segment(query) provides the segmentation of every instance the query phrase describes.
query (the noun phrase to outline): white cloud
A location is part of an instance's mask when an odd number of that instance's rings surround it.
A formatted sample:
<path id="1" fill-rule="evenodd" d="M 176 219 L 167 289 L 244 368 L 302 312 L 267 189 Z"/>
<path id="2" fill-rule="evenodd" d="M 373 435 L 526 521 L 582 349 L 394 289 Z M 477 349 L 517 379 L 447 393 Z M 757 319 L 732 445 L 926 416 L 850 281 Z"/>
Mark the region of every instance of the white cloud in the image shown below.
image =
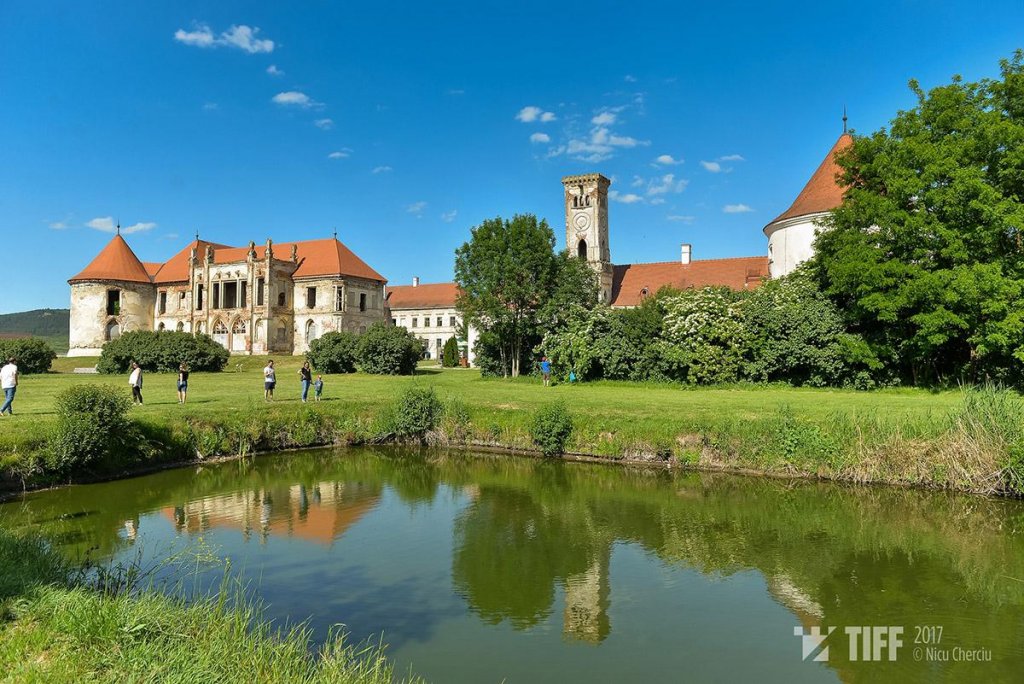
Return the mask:
<path id="1" fill-rule="evenodd" d="M 668 221 L 685 223 L 688 224 L 693 223 L 696 217 L 689 215 L 671 215 L 665 216 Z"/>
<path id="2" fill-rule="evenodd" d="M 203 104 L 202 109 L 205 111 L 215 111 L 219 109 L 218 103 L 212 102 L 207 102 Z"/>
<path id="3" fill-rule="evenodd" d="M 334 127 L 334 123 L 332 119 L 328 118 L 322 118 L 314 121 L 314 125 L 323 130 L 329 130 Z"/>
<path id="4" fill-rule="evenodd" d="M 632 137 L 615 135 L 605 126 L 597 126 L 592 129 L 588 139 L 570 139 L 565 151 L 581 160 L 595 163 L 609 159 L 616 148 L 631 148 L 639 145 L 643 146 L 650 145 L 649 141 L 638 140 Z"/>
<path id="5" fill-rule="evenodd" d="M 615 123 L 617 118 L 617 113 L 606 110 L 592 117 L 591 123 L 597 126 L 606 126 Z"/>
<path id="6" fill-rule="evenodd" d="M 610 190 L 608 196 L 613 201 L 628 204 L 643 202 L 643 197 L 633 193 L 622 194 L 615 190 Z"/>
<path id="7" fill-rule="evenodd" d="M 738 154 L 732 154 L 719 157 L 719 161 L 745 161 L 744 157 Z"/>
<path id="8" fill-rule="evenodd" d="M 454 221 L 457 215 L 458 211 L 454 209 L 450 211 L 444 212 L 440 215 L 441 220 L 447 223 L 450 223 Z"/>
<path id="9" fill-rule="evenodd" d="M 226 45 L 240 49 L 251 54 L 272 52 L 274 48 L 274 41 L 267 39 L 256 38 L 261 29 L 242 25 L 232 25 L 228 30 L 221 34 L 221 41 Z"/>
<path id="10" fill-rule="evenodd" d="M 271 99 L 275 103 L 284 106 L 295 106 L 303 108 L 322 107 L 322 103 L 317 102 L 304 93 L 297 91 L 285 91 L 277 94 Z"/>
<path id="11" fill-rule="evenodd" d="M 272 64 L 266 68 L 266 73 L 272 76 L 281 76 L 285 75 L 285 72 L 279 68 L 274 64 Z"/>
<path id="12" fill-rule="evenodd" d="M 56 221 L 52 222 L 48 222 L 48 228 L 55 230 L 64 230 L 70 227 L 67 221 Z"/>
<path id="13" fill-rule="evenodd" d="M 652 205 L 658 205 L 665 204 L 666 200 L 662 197 L 656 197 L 652 199 L 651 198 L 650 203 Z"/>
<path id="14" fill-rule="evenodd" d="M 536 121 L 545 122 L 556 121 L 555 113 L 543 111 L 540 107 L 532 106 L 525 106 L 517 114 L 515 118 L 520 121 L 526 123 L 531 123 Z"/>
<path id="15" fill-rule="evenodd" d="M 406 212 L 420 217 L 428 204 L 426 201 L 418 201 L 412 204 L 411 204 L 406 207 Z"/>
<path id="16" fill-rule="evenodd" d="M 182 29 L 178 29 L 174 34 L 174 39 L 184 44 L 199 47 L 214 47 L 216 40 L 210 28 L 206 25 L 201 24 L 196 26 L 194 31 L 186 31 Z"/>
<path id="17" fill-rule="evenodd" d="M 678 165 L 683 163 L 684 159 L 676 159 L 672 156 L 668 154 L 662 154 L 655 159 L 655 163 L 661 165 Z"/>
<path id="18" fill-rule="evenodd" d="M 715 161 L 706 161 L 702 160 L 700 163 L 703 168 L 712 173 L 719 173 L 722 169 L 721 164 Z"/>
<path id="19" fill-rule="evenodd" d="M 113 233 L 117 232 L 117 228 L 112 216 L 98 217 L 86 222 L 86 226 L 102 232 Z M 131 234 L 150 230 L 158 225 L 154 222 L 142 222 L 121 227 L 119 231 L 123 234 Z"/>
<path id="20" fill-rule="evenodd" d="M 628 74 L 624 77 L 624 81 L 627 82 L 632 83 L 637 81 L 636 77 Z"/>
<path id="21" fill-rule="evenodd" d="M 530 142 L 535 143 L 550 143 L 550 136 L 544 133 L 539 132 L 537 133 L 533 133 L 530 137 Z"/>
<path id="22" fill-rule="evenodd" d="M 732 214 L 733 213 L 746 213 L 754 211 L 750 206 L 740 203 L 742 204 L 728 204 L 723 207 L 723 212 Z"/>
<path id="23" fill-rule="evenodd" d="M 465 89 L 450 89 L 446 91 L 446 95 L 455 96 L 460 96 L 465 94 Z"/>
<path id="24" fill-rule="evenodd" d="M 393 171 L 392 167 L 386 165 L 382 165 L 373 168 L 371 172 L 373 174 L 387 173 Z"/>
<path id="25" fill-rule="evenodd" d="M 256 27 L 250 27 L 246 25 L 233 25 L 216 38 L 209 26 L 205 24 L 197 24 L 192 32 L 179 29 L 174 33 L 174 39 L 186 45 L 204 48 L 211 48 L 221 46 L 236 48 L 252 54 L 272 52 L 275 45 L 273 40 L 257 38 L 260 29 Z M 268 68 L 268 73 L 272 73 Z"/>
<path id="26" fill-rule="evenodd" d="M 643 178 L 635 174 L 631 183 L 631 187 L 642 187 L 645 182 Z"/>
<path id="27" fill-rule="evenodd" d="M 352 151 L 350 148 L 343 148 L 340 150 L 332 152 L 327 155 L 329 159 L 341 159 L 348 158 Z"/>
<path id="28" fill-rule="evenodd" d="M 171 240 L 176 239 L 180 236 L 179 235 L 178 233 L 168 233 L 163 236 L 164 240 L 165 239 Z"/>
<path id="29" fill-rule="evenodd" d="M 662 176 L 649 182 L 646 195 L 651 196 L 655 196 L 665 194 L 673 194 L 682 192 L 687 186 L 689 181 L 684 179 L 677 180 L 674 174 L 670 173 Z"/>

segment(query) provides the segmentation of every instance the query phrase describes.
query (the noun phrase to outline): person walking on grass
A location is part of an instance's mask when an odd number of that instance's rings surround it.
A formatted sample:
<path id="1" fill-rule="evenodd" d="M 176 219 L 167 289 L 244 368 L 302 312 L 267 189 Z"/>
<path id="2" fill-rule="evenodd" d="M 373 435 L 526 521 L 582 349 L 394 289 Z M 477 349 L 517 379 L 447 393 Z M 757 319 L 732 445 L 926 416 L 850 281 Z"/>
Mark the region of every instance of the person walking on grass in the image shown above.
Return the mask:
<path id="1" fill-rule="evenodd" d="M 273 397 L 274 389 L 276 385 L 276 375 L 273 360 L 268 360 L 267 365 L 263 370 L 264 377 L 265 397 L 265 401 L 272 401 Z"/>
<path id="2" fill-rule="evenodd" d="M 15 396 L 19 378 L 19 373 L 15 357 L 10 357 L 7 362 L 0 370 L 0 388 L 2 388 L 5 396 L 5 400 L 0 410 L 0 416 L 5 414 L 13 415 L 13 410 L 12 406 Z"/>
<path id="3" fill-rule="evenodd" d="M 177 382 L 178 400 L 179 404 L 186 404 L 188 385 L 189 372 L 187 363 L 182 362 L 179 367 L 179 370 Z"/>
<path id="4" fill-rule="evenodd" d="M 309 361 L 305 361 L 299 371 L 301 386 L 302 390 L 301 399 L 303 403 L 307 403 L 308 392 L 312 383 L 312 375 Z"/>
<path id="5" fill-rule="evenodd" d="M 323 382 L 322 375 L 318 374 L 316 379 L 314 383 L 314 398 L 316 402 L 320 402 L 324 384 Z"/>
<path id="6" fill-rule="evenodd" d="M 540 368 L 544 387 L 550 386 L 551 364 L 547 357 L 543 356 L 540 363 Z"/>
<path id="7" fill-rule="evenodd" d="M 129 384 L 132 389 L 133 404 L 143 405 L 142 387 L 143 383 L 143 372 L 138 363 L 133 361 L 131 365 L 131 372 L 129 378 Z"/>

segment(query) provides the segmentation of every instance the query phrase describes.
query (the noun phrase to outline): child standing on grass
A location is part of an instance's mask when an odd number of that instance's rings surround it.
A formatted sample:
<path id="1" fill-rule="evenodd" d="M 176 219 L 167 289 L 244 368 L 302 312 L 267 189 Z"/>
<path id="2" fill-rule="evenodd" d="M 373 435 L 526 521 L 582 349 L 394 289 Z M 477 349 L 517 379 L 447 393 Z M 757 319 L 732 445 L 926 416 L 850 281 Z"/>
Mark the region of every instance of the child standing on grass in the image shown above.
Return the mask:
<path id="1" fill-rule="evenodd" d="M 185 404 L 187 396 L 189 372 L 187 364 L 182 362 L 179 367 L 179 371 L 177 383 L 178 397 L 179 404 Z"/>
<path id="2" fill-rule="evenodd" d="M 324 385 L 322 377 L 323 376 L 318 374 L 315 382 L 314 383 L 314 398 L 316 402 L 321 401 L 321 397 Z"/>
<path id="3" fill-rule="evenodd" d="M 274 389 L 276 385 L 276 374 L 274 368 L 274 360 L 268 360 L 267 365 L 263 370 L 264 377 L 265 397 L 265 401 L 272 401 Z"/>
<path id="4" fill-rule="evenodd" d="M 540 362 L 540 368 L 543 380 L 543 384 L 545 387 L 550 385 L 551 366 L 550 362 L 545 355 Z"/>

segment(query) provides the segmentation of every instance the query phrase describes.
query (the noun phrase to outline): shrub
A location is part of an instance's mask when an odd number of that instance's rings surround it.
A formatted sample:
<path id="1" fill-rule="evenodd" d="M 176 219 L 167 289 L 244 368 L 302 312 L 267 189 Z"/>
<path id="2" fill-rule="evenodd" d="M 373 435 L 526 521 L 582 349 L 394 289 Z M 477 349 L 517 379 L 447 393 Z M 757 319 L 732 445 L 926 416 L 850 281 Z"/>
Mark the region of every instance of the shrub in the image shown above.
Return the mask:
<path id="1" fill-rule="evenodd" d="M 537 410 L 533 417 L 530 428 L 530 433 L 534 442 L 541 450 L 545 456 L 552 456 L 564 453 L 565 447 L 573 430 L 572 418 L 565 404 L 559 400 L 543 406 Z"/>
<path id="2" fill-rule="evenodd" d="M 5 363 L 7 359 L 13 356 L 17 359 L 19 373 L 24 374 L 45 373 L 49 371 L 52 361 L 56 358 L 56 354 L 49 344 L 38 338 L 26 337 L 0 340 L 0 362 Z"/>
<path id="3" fill-rule="evenodd" d="M 136 361 L 144 370 L 154 372 L 176 372 L 182 362 L 187 363 L 191 371 L 221 371 L 229 359 L 229 352 L 207 335 L 176 332 L 131 331 L 104 345 L 97 368 L 100 373 L 127 373 L 132 361 Z"/>
<path id="4" fill-rule="evenodd" d="M 422 354 L 422 345 L 419 339 L 403 328 L 382 323 L 375 323 L 358 339 L 357 358 L 360 369 L 367 373 L 385 375 L 410 375 L 415 371 L 416 365 Z"/>
<path id="5" fill-rule="evenodd" d="M 55 403 L 57 420 L 45 457 L 45 464 L 50 471 L 61 474 L 68 474 L 98 465 L 112 465 L 115 458 L 129 452 L 127 446 L 137 443 L 138 431 L 127 415 L 131 404 L 127 396 L 111 387 L 87 384 L 70 387 L 57 395 Z"/>
<path id="6" fill-rule="evenodd" d="M 458 343 L 454 336 L 448 339 L 444 346 L 442 354 L 442 364 L 446 367 L 454 367 L 459 365 L 459 357 L 460 359 Z"/>
<path id="7" fill-rule="evenodd" d="M 399 437 L 406 437 L 421 438 L 428 432 L 436 428 L 443 410 L 441 403 L 432 387 L 423 387 L 412 385 L 402 392 L 396 403 L 392 418 L 392 428 L 395 435 Z"/>
<path id="8" fill-rule="evenodd" d="M 359 339 L 355 334 L 347 332 L 329 332 L 311 342 L 306 358 L 317 371 L 323 373 L 353 373 L 356 369 L 356 358 Z"/>

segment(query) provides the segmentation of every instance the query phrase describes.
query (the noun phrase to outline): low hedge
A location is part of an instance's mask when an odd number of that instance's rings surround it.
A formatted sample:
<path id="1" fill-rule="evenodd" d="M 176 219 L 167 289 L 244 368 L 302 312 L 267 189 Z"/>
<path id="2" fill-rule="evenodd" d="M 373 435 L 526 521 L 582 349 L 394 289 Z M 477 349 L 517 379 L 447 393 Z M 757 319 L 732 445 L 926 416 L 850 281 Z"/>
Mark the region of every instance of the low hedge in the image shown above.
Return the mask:
<path id="1" fill-rule="evenodd" d="M 27 337 L 19 338 L 0 339 L 0 365 L 6 363 L 7 359 L 13 357 L 17 359 L 19 373 L 24 374 L 44 373 L 48 372 L 54 359 L 57 355 L 50 345 L 43 340 L 36 338 Z"/>
<path id="2" fill-rule="evenodd" d="M 174 332 L 133 331 L 125 333 L 104 345 L 97 368 L 100 373 L 112 374 L 128 372 L 132 361 L 137 362 L 144 370 L 152 372 L 176 372 L 182 362 L 186 363 L 191 371 L 221 371 L 229 359 L 229 352 L 208 335 Z"/>

